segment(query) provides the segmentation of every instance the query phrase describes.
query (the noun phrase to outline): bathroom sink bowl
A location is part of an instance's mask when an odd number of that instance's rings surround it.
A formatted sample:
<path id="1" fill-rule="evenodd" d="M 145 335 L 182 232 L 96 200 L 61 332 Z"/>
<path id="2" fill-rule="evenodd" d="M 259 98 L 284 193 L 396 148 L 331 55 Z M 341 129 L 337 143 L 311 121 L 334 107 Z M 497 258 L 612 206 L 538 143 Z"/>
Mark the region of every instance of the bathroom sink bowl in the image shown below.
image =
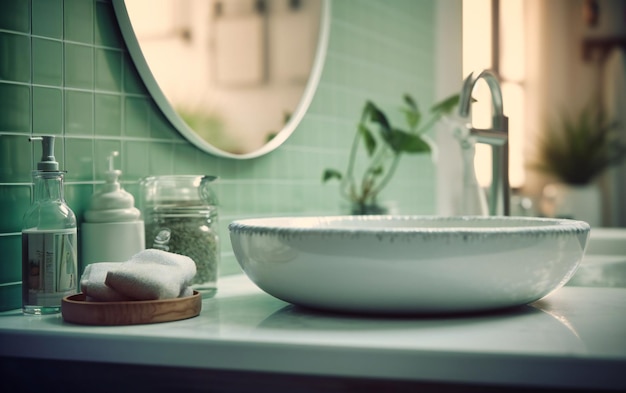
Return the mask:
<path id="1" fill-rule="evenodd" d="M 298 305 L 327 310 L 362 313 L 452 313 L 494 310 L 527 304 L 539 299 L 564 285 L 575 271 L 583 256 L 589 233 L 589 225 L 585 222 L 561 219 L 493 217 L 363 216 L 338 216 L 334 217 L 301 217 L 236 220 L 228 226 L 234 253 L 245 274 L 262 290 L 280 299 Z"/>

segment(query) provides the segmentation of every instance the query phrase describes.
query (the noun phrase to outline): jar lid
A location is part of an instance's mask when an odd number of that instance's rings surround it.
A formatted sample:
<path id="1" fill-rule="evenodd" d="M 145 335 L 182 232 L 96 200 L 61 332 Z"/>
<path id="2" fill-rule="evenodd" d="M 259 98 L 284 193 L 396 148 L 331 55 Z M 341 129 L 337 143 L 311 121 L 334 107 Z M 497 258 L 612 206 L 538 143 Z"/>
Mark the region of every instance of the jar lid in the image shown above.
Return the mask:
<path id="1" fill-rule="evenodd" d="M 152 176 L 144 178 L 141 182 L 142 196 L 144 202 L 149 205 L 163 203 L 175 203 L 179 202 L 190 203 L 194 202 L 211 205 L 218 205 L 217 198 L 211 186 L 218 178 L 210 175 L 166 175 L 162 176 Z"/>

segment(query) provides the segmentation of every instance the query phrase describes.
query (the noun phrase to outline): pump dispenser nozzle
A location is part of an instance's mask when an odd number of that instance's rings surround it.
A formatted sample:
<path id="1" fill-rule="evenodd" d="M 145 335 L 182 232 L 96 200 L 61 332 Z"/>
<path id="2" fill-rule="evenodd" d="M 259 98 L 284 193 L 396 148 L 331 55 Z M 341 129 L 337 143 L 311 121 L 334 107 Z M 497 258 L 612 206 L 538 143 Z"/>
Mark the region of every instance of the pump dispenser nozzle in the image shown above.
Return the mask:
<path id="1" fill-rule="evenodd" d="M 85 218 L 87 222 L 115 222 L 136 221 L 140 216 L 140 211 L 134 207 L 134 197 L 123 189 L 119 183 L 118 178 L 122 173 L 120 170 L 116 170 L 113 163 L 114 157 L 118 156 L 120 152 L 114 151 L 107 157 L 108 165 L 108 169 L 105 173 L 105 183 L 100 192 L 93 195 L 89 208 L 85 212 Z"/>
<path id="2" fill-rule="evenodd" d="M 44 171 L 59 171 L 59 165 L 55 158 L 54 153 L 54 143 L 55 137 L 50 135 L 44 136 L 38 136 L 30 137 L 29 141 L 42 140 L 42 153 L 41 160 L 37 164 L 37 170 Z"/>
<path id="3" fill-rule="evenodd" d="M 122 173 L 122 171 L 114 168 L 114 157 L 120 156 L 118 151 L 112 151 L 110 155 L 107 158 L 108 165 L 108 169 L 105 173 L 105 177 L 106 183 L 104 189 L 108 192 L 117 191 L 121 190 L 121 186 L 119 182 L 119 177 Z"/>

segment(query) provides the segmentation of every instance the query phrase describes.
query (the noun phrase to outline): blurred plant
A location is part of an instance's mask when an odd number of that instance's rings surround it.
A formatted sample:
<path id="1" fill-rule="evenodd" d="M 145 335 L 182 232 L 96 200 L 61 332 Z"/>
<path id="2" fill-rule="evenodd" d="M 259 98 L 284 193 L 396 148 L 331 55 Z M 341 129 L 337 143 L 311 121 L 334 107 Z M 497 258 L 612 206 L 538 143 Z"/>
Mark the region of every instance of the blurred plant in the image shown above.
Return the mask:
<path id="1" fill-rule="evenodd" d="M 531 163 L 530 167 L 557 178 L 561 182 L 572 185 L 583 185 L 588 184 L 610 167 L 620 162 L 626 155 L 626 145 L 619 141 L 618 127 L 617 123 L 608 119 L 603 111 L 590 104 L 574 116 L 563 115 L 559 121 L 549 124 L 543 133 L 539 134 L 537 158 Z"/>
<path id="2" fill-rule="evenodd" d="M 363 214 L 367 212 L 382 212 L 378 206 L 376 199 L 379 194 L 392 178 L 398 166 L 399 160 L 402 154 L 428 153 L 432 151 L 431 142 L 424 134 L 443 116 L 451 113 L 458 104 L 459 95 L 453 95 L 434 105 L 429 111 L 430 117 L 421 126 L 422 118 L 422 113 L 414 99 L 406 93 L 403 97 L 404 105 L 401 109 L 405 116 L 408 129 L 404 130 L 392 126 L 387 117 L 374 103 L 369 100 L 365 103 L 352 145 L 346 171 L 342 173 L 335 169 L 326 169 L 323 173 L 322 181 L 326 182 L 331 179 L 339 179 L 341 195 L 353 204 L 353 214 Z M 361 176 L 357 177 L 355 173 L 358 147 L 363 146 L 367 155 L 368 162 Z M 378 132 L 373 132 L 371 126 L 376 126 Z"/>
<path id="3" fill-rule="evenodd" d="M 179 106 L 174 109 L 195 134 L 212 145 L 222 150 L 233 153 L 239 153 L 239 142 L 229 136 L 225 129 L 225 124 L 221 117 L 217 114 L 209 113 L 202 111 L 196 110 L 183 106 Z"/>

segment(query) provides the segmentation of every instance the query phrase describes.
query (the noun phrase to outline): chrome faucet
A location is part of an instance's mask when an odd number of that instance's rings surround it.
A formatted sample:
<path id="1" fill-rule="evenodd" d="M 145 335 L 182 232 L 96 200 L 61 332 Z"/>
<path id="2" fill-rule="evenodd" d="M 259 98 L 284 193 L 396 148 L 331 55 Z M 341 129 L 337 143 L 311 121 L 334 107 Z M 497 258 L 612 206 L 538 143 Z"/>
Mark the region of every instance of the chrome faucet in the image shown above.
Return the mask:
<path id="1" fill-rule="evenodd" d="M 508 119 L 503 112 L 503 102 L 501 90 L 498 78 L 494 72 L 489 70 L 484 70 L 479 72 L 473 72 L 465 79 L 460 98 L 459 113 L 462 118 L 470 119 L 470 109 L 472 101 L 472 93 L 476 84 L 480 79 L 484 79 L 490 90 L 493 108 L 492 125 L 490 129 L 478 129 L 473 127 L 471 123 L 467 125 L 470 134 L 476 138 L 476 142 L 490 145 L 492 149 L 492 181 L 488 201 L 489 215 L 510 215 L 510 187 L 509 182 Z"/>

